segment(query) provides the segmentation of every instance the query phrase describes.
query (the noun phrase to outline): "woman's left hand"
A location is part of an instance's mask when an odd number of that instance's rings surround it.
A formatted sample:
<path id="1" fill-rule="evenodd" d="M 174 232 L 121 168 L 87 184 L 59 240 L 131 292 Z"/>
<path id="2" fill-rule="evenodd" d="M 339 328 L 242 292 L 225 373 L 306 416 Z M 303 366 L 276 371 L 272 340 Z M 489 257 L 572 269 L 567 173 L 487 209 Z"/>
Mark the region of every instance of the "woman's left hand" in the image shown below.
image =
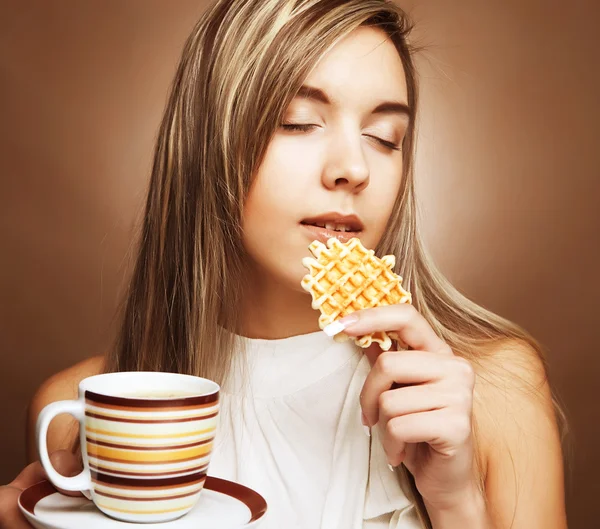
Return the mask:
<path id="1" fill-rule="evenodd" d="M 477 492 L 473 447 L 471 418 L 475 375 L 471 363 L 455 355 L 449 346 L 437 336 L 423 316 L 409 303 L 372 308 L 352 313 L 359 319 L 345 328 L 344 332 L 353 337 L 380 331 L 394 331 L 411 350 L 383 352 L 376 343 L 366 350 L 372 368 L 364 384 L 360 399 L 364 419 L 371 428 L 377 424 L 381 430 L 384 449 L 391 465 L 397 466 L 403 463 L 414 477 L 416 486 L 428 505 L 441 509 L 452 509 L 462 504 Z"/>

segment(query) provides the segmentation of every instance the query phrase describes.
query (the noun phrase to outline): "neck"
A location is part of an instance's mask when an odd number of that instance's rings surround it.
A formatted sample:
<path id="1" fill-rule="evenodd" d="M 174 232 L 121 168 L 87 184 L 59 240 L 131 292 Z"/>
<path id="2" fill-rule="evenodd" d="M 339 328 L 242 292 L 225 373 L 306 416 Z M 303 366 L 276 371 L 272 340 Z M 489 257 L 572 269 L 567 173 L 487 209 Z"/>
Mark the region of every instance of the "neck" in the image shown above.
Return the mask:
<path id="1" fill-rule="evenodd" d="M 321 313 L 311 308 L 311 296 L 306 292 L 292 290 L 278 283 L 262 281 L 260 283 L 254 282 L 247 290 L 242 306 L 243 316 L 242 323 L 243 335 L 249 338 L 272 339 L 278 339 L 305 334 L 319 330 L 318 319 Z"/>

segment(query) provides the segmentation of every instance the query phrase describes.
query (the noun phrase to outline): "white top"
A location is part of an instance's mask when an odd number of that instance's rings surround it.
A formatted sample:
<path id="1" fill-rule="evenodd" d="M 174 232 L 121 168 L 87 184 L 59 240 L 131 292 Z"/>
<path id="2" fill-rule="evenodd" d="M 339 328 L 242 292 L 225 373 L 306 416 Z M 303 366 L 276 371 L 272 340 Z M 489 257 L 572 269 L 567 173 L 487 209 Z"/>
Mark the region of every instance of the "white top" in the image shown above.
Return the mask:
<path id="1" fill-rule="evenodd" d="M 246 345 L 247 363 L 241 354 L 231 379 L 222 387 L 220 420 L 208 474 L 235 481 L 258 491 L 266 500 L 269 508 L 260 529 L 336 529 L 421 529 L 414 508 L 401 490 L 396 474 L 389 470 L 377 428 L 371 429 L 372 437 L 367 436 L 360 418 L 359 394 L 370 368 L 367 359 L 352 342 L 338 343 L 320 331 L 313 333 L 277 340 L 238 338 Z"/>

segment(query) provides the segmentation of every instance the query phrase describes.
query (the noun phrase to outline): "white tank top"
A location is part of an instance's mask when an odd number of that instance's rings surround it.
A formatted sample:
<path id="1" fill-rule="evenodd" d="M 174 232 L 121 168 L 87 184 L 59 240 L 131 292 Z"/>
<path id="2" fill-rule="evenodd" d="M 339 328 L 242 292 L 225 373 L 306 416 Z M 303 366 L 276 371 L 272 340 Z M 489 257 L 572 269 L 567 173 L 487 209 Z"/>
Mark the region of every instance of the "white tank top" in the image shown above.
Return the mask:
<path id="1" fill-rule="evenodd" d="M 377 428 L 372 428 L 372 438 L 366 435 L 360 419 L 359 395 L 370 368 L 367 360 L 352 342 L 338 343 L 320 331 L 278 340 L 237 338 L 244 342 L 247 352 L 247 365 L 241 354 L 229 381 L 222 387 L 220 420 L 208 475 L 236 481 L 257 491 L 266 499 L 269 508 L 260 529 L 336 529 L 421 529 L 415 510 L 402 491 L 395 473 L 389 470 Z"/>

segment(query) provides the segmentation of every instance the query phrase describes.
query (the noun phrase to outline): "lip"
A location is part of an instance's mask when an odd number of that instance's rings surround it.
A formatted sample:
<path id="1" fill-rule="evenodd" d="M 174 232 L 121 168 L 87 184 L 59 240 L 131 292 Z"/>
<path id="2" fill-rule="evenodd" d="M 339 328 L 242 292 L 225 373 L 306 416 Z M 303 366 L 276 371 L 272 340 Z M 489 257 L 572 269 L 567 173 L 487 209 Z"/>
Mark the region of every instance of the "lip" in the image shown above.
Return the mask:
<path id="1" fill-rule="evenodd" d="M 343 243 L 347 243 L 351 238 L 358 237 L 361 233 L 360 231 L 352 232 L 341 232 L 327 229 L 312 225 L 302 223 L 301 225 L 309 235 L 311 240 L 318 240 L 324 244 L 331 238 L 335 238 Z"/>
<path id="2" fill-rule="evenodd" d="M 310 225 L 331 223 L 338 224 L 344 224 L 351 228 L 350 232 L 354 232 L 356 233 L 364 230 L 364 226 L 360 218 L 356 214 L 345 215 L 335 212 L 331 212 L 308 218 L 302 220 L 301 223 L 305 225 Z"/>

